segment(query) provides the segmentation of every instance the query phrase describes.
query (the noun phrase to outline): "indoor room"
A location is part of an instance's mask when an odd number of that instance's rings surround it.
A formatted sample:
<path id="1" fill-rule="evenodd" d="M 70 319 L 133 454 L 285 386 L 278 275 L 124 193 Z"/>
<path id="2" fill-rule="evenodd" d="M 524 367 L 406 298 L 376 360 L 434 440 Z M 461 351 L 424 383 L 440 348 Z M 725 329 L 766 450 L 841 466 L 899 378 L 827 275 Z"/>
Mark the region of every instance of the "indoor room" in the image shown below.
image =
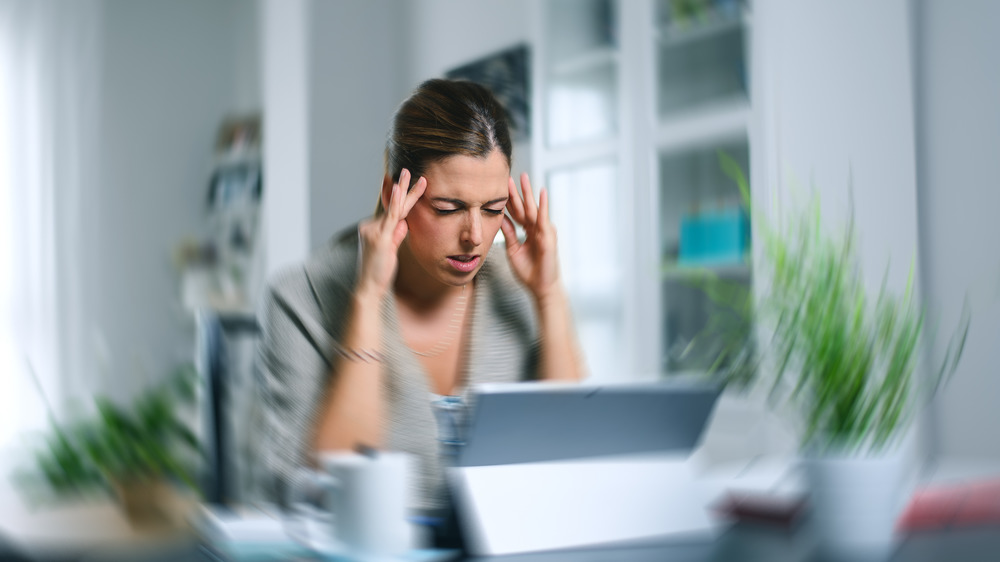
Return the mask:
<path id="1" fill-rule="evenodd" d="M 811 560 L 817 552 L 844 560 L 986 560 L 1000 543 L 1000 380 L 1000 260 L 993 262 L 1000 194 L 989 169 L 1000 141 L 1000 71 L 991 63 L 1000 5 L 992 1 L 586 0 L 0 0 L 0 558 L 32 560 L 283 560 L 306 556 L 410 560 L 513 559 Z M 498 108 L 482 153 L 411 147 L 404 119 L 423 95 L 453 103 L 477 94 L 470 112 Z M 429 270 L 427 254 L 449 243 L 467 248 L 442 257 L 446 273 Z M 354 463 L 371 463 L 372 484 L 349 484 Z M 412 503 L 429 485 L 440 492 L 418 516 Z M 439 112 L 426 125 L 447 131 L 455 121 Z M 379 279 L 377 299 L 363 300 L 370 279 Z"/>

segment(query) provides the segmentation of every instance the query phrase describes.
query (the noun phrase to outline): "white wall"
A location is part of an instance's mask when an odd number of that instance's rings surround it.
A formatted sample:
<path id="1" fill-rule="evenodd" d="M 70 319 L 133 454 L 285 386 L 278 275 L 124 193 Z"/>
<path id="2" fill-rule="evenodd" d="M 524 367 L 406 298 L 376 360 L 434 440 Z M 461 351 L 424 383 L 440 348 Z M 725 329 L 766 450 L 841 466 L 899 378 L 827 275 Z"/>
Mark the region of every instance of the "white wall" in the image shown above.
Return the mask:
<path id="1" fill-rule="evenodd" d="M 259 0 L 241 0 L 233 9 L 233 39 L 235 43 L 234 74 L 234 91 L 233 113 L 242 114 L 262 111 L 261 45 L 261 29 L 260 4 Z"/>
<path id="2" fill-rule="evenodd" d="M 901 294 L 905 288 L 911 267 L 917 268 L 918 222 L 909 7 L 908 0 L 884 0 L 874 3 L 857 0 L 839 2 L 760 0 L 754 3 L 754 71 L 752 96 L 756 120 L 751 151 L 753 195 L 757 208 L 772 218 L 801 210 L 815 191 L 820 196 L 822 217 L 828 233 L 835 235 L 846 229 L 852 196 L 858 255 L 869 294 L 877 294 L 889 263 L 888 289 Z M 761 244 L 755 245 L 755 264 L 760 264 Z M 755 273 L 755 279 L 766 283 L 765 271 Z"/>
<path id="3" fill-rule="evenodd" d="M 958 4 L 941 0 L 916 1 L 917 116 L 919 127 L 920 218 L 923 291 L 938 330 L 931 365 L 940 362 L 948 334 L 958 323 L 964 298 L 968 297 L 973 317 L 961 366 L 936 403 L 937 445 L 946 459 L 959 458 L 1000 461 L 1000 440 L 994 435 L 1000 423 L 1000 376 L 1000 257 L 996 245 L 1000 237 L 1000 185 L 995 169 L 1000 141 L 1000 70 L 995 59 L 1000 47 L 995 25 L 1000 19 L 1000 4 L 992 0 L 969 0 Z"/>
<path id="4" fill-rule="evenodd" d="M 310 246 L 315 247 L 324 243 L 333 235 L 372 213 L 381 181 L 386 134 L 394 110 L 406 95 L 403 79 L 406 47 L 404 33 L 405 5 L 393 0 L 370 0 L 363 2 L 313 1 L 311 20 L 309 117 L 310 121 Z"/>
<path id="5" fill-rule="evenodd" d="M 173 247 L 184 235 L 203 234 L 207 188 L 216 130 L 224 116 L 234 107 L 237 56 L 240 15 L 249 5 L 238 0 L 179 0 L 168 2 L 152 0 L 105 0 L 103 24 L 104 40 L 101 119 L 93 142 L 99 143 L 101 180 L 91 194 L 96 212 L 84 218 L 83 229 L 95 229 L 96 242 L 83 261 L 95 280 L 94 294 L 82 296 L 92 302 L 93 315 L 86 326 L 85 343 L 101 334 L 110 353 L 110 385 L 96 389 L 123 398 L 146 384 L 146 379 L 162 376 L 178 362 L 191 359 L 193 341 L 188 320 L 179 307 L 177 277 L 170 260 Z"/>
<path id="6" fill-rule="evenodd" d="M 264 275 L 269 277 L 278 270 L 303 261 L 309 253 L 310 110 L 309 73 L 310 19 L 312 2 L 308 0 L 262 0 L 260 5 L 261 23 L 261 68 L 263 99 L 263 192 L 261 206 L 263 266 Z"/>
<path id="7" fill-rule="evenodd" d="M 757 27 L 753 30 L 761 49 L 759 75 L 755 77 L 754 107 L 759 113 L 762 140 L 753 147 L 757 171 L 755 196 L 768 198 L 767 204 L 794 208 L 794 196 L 804 203 L 814 187 L 820 195 L 824 218 L 832 231 L 846 227 L 849 197 L 853 193 L 855 222 L 859 239 L 859 255 L 869 287 L 878 290 L 888 260 L 893 264 L 889 288 L 902 291 L 917 251 L 917 203 L 908 1 L 888 0 L 872 3 L 859 0 L 839 2 L 802 2 L 762 1 L 755 5 Z"/>

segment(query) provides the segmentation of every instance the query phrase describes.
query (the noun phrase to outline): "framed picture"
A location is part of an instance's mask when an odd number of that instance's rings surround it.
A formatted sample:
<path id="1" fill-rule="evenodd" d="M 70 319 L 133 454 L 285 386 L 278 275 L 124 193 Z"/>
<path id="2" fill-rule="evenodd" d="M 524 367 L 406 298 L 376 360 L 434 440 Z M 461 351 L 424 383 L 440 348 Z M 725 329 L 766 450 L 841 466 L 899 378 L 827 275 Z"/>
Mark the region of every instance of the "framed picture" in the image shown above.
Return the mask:
<path id="1" fill-rule="evenodd" d="M 514 47 L 455 68 L 446 72 L 446 78 L 463 79 L 478 83 L 490 89 L 507 110 L 511 129 L 512 140 L 516 142 L 530 139 L 530 84 L 529 49 L 527 45 L 519 45 Z"/>

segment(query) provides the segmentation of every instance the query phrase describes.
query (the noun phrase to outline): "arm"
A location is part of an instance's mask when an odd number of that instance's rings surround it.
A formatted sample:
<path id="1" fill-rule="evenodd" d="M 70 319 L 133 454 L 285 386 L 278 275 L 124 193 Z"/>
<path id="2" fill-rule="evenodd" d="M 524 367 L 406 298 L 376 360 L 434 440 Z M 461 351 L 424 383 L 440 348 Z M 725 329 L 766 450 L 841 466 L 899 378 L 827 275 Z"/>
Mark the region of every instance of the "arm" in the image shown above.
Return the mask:
<path id="1" fill-rule="evenodd" d="M 539 380 L 579 381 L 584 378 L 585 372 L 573 323 L 570 304 L 560 279 L 558 265 L 556 232 L 548 217 L 548 194 L 543 188 L 536 206 L 527 174 L 521 174 L 521 187 L 525 197 L 519 194 L 512 178 L 508 185 L 508 209 L 510 216 L 505 216 L 501 227 L 506 241 L 508 258 L 516 275 L 532 294 L 539 323 L 540 353 L 538 369 Z M 513 220 L 524 226 L 526 234 L 524 242 L 518 241 Z"/>
<path id="2" fill-rule="evenodd" d="M 251 442 L 256 454 L 253 477 L 261 492 L 272 499 L 282 501 L 285 487 L 299 467 L 308 463 L 312 446 L 311 440 L 319 396 L 323 394 L 330 365 L 328 356 L 329 336 L 314 319 L 320 315 L 304 272 L 288 270 L 272 280 L 261 301 L 259 311 L 260 335 L 255 364 L 256 390 L 260 398 L 259 435 Z"/>
<path id="3" fill-rule="evenodd" d="M 340 345 L 342 352 L 337 354 L 329 387 L 321 406 L 315 430 L 313 447 L 315 451 L 338 450 L 352 450 L 361 444 L 377 448 L 381 446 L 380 424 L 382 417 L 382 371 L 379 355 L 382 327 L 379 296 L 354 291 L 344 337 Z"/>
<path id="4" fill-rule="evenodd" d="M 426 187 L 426 180 L 420 178 L 408 192 L 410 173 L 404 169 L 397 184 L 383 185 L 384 214 L 364 222 L 359 227 L 362 249 L 361 264 L 344 333 L 339 344 L 330 385 L 324 398 L 316 425 L 313 443 L 314 450 L 354 450 L 359 444 L 379 448 L 382 443 L 383 398 L 382 393 L 381 339 L 383 327 L 381 303 L 395 277 L 398 249 L 408 230 L 405 218 Z"/>
<path id="5" fill-rule="evenodd" d="M 581 359 L 568 298 L 561 286 L 543 299 L 534 299 L 539 322 L 540 352 L 538 369 L 539 367 L 539 380 L 581 381 L 584 377 L 585 370 Z"/>

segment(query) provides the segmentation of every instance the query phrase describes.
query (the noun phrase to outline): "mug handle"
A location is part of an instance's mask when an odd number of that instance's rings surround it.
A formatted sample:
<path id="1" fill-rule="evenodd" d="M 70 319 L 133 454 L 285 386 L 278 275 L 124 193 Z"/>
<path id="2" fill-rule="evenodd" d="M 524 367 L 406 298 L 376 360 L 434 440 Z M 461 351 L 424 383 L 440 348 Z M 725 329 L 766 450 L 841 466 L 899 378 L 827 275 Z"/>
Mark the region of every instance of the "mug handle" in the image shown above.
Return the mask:
<path id="1" fill-rule="evenodd" d="M 332 496 L 339 488 L 339 481 L 328 473 L 302 468 L 297 471 L 291 481 L 286 511 L 282 515 L 285 533 L 290 539 L 309 551 L 318 552 L 317 544 L 312 535 L 312 526 L 323 525 L 329 530 L 329 540 L 334 541 L 332 530 L 335 523 L 333 512 L 325 507 L 336 501 Z"/>

